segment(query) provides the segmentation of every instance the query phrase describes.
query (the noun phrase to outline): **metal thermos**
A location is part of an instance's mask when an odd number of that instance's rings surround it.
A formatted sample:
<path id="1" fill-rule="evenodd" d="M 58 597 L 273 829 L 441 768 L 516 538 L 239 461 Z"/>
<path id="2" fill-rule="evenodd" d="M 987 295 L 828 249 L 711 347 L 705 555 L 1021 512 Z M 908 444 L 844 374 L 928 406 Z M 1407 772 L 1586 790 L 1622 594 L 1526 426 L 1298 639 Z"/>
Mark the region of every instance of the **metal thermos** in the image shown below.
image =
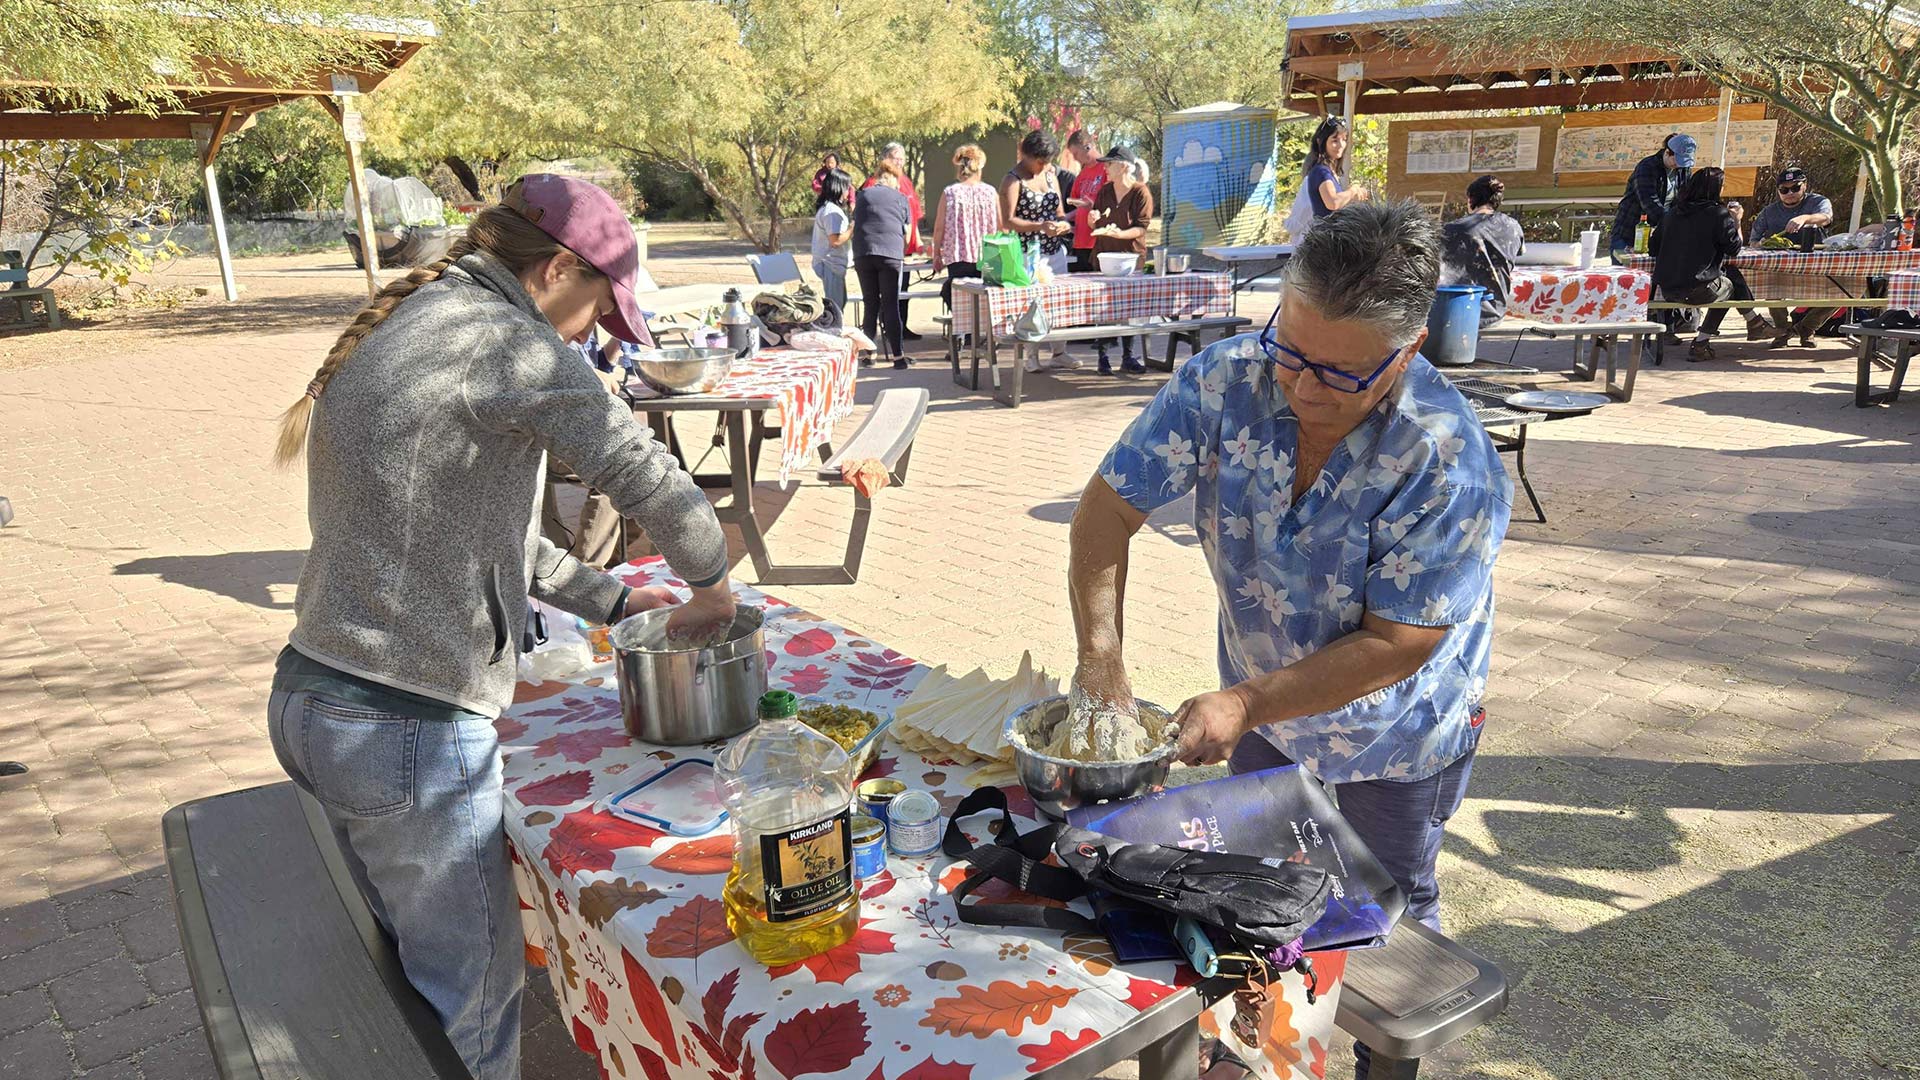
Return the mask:
<path id="1" fill-rule="evenodd" d="M 718 320 L 726 333 L 726 347 L 739 359 L 749 359 L 757 354 L 759 343 L 758 327 L 752 314 L 743 303 L 739 289 L 728 289 L 723 295 L 724 306 Z"/>

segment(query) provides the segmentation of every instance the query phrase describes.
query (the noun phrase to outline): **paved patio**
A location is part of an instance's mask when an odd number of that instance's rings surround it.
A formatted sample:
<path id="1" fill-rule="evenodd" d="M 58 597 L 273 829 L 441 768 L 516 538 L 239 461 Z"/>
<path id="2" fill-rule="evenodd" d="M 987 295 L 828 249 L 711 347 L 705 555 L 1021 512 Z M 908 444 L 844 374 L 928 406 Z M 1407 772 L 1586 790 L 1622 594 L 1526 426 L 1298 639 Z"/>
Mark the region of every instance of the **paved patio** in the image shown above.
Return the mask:
<path id="1" fill-rule="evenodd" d="M 1501 963 L 1514 985 L 1510 1012 L 1429 1063 L 1433 1077 L 1901 1077 L 1920 1072 L 1920 806 L 1920 399 L 1862 412 L 1851 407 L 1851 357 L 1833 342 L 1758 359 L 1644 370 L 1634 402 L 1535 430 L 1529 464 L 1552 524 L 1514 523 L 1498 566 L 1500 622 L 1487 737 L 1441 864 L 1448 931 Z M 18 517 L 0 536 L 0 755 L 33 769 L 0 787 L 0 1077 L 201 1080 L 213 1076 L 177 941 L 159 845 L 158 816 L 178 801 L 281 778 L 264 733 L 263 708 L 306 540 L 304 479 L 267 464 L 275 415 L 298 394 L 358 294 L 359 276 L 323 256 L 241 261 L 242 304 L 204 303 L 65 333 L 0 338 L 0 486 Z M 1071 668 L 1064 586 L 1067 519 L 1081 483 L 1159 379 L 1041 378 L 1017 413 L 960 390 L 935 362 L 862 378 L 862 400 L 886 385 L 925 385 L 934 395 L 907 487 L 882 494 L 861 583 L 778 592 L 925 660 L 1007 667 L 1027 647 L 1056 671 Z M 1212 682 L 1214 599 L 1192 529 L 1171 511 L 1135 546 L 1129 622 L 1138 690 L 1172 703 Z M 827 555 L 850 510 L 845 492 L 810 489 L 764 501 L 778 552 Z M 734 273 L 740 250 L 687 227 L 655 230 L 653 270 L 663 285 Z M 585 1076 L 586 1062 L 540 1000 L 529 1003 L 528 1080 Z M 1519 354 L 1564 371 L 1568 357 L 1533 345 Z M 184 263 L 176 278 L 211 281 L 211 267 Z"/>

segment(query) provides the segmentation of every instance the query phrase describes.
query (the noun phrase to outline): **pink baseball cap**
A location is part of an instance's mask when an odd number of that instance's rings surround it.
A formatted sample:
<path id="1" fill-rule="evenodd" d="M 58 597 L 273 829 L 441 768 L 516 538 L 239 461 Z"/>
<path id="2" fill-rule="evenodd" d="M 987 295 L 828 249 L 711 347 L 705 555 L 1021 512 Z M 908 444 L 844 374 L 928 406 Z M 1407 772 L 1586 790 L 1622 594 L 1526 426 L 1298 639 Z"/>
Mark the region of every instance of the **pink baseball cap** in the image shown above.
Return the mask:
<path id="1" fill-rule="evenodd" d="M 616 310 L 600 320 L 600 325 L 617 339 L 649 347 L 654 343 L 634 294 L 638 273 L 637 246 L 632 227 L 623 211 L 607 192 L 587 180 L 559 175 L 538 173 L 521 176 L 507 189 L 501 203 L 525 216 L 543 231 L 611 280 Z"/>

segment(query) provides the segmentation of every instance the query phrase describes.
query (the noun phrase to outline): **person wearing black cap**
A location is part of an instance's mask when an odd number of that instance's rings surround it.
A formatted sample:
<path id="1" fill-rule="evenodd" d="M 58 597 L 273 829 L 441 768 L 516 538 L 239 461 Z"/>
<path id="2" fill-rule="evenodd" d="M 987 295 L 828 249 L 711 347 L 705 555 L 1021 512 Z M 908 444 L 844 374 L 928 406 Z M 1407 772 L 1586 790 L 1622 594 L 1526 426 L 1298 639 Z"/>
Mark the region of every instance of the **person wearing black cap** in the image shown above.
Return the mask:
<path id="1" fill-rule="evenodd" d="M 1749 242 L 1755 245 L 1772 236 L 1780 235 L 1800 241 L 1803 229 L 1823 228 L 1832 223 L 1834 216 L 1831 201 L 1823 195 L 1812 192 L 1805 169 L 1790 165 L 1780 173 L 1777 183 L 1777 200 L 1763 208 L 1756 216 L 1749 235 Z M 1762 322 L 1750 328 L 1750 340 L 1758 340 L 1772 335 L 1772 347 L 1785 346 L 1797 333 L 1803 346 L 1813 346 L 1813 333 L 1841 309 L 1831 308 L 1810 309 L 1796 322 L 1790 322 L 1790 313 L 1785 309 L 1772 309 L 1773 323 L 1769 325 Z M 1811 238 L 1817 241 L 1822 236 L 1817 233 Z"/>
<path id="2" fill-rule="evenodd" d="M 1635 231 L 1642 215 L 1655 229 L 1660 225 L 1686 177 L 1693 167 L 1697 143 L 1691 136 L 1675 132 L 1664 140 L 1662 150 L 1641 160 L 1635 167 L 1619 204 L 1609 244 L 1615 262 L 1620 264 L 1632 249 Z"/>
<path id="3" fill-rule="evenodd" d="M 1806 227 L 1826 227 L 1834 218 L 1832 203 L 1826 196 L 1811 191 L 1805 170 L 1797 166 L 1791 166 L 1780 172 L 1777 183 L 1777 200 L 1760 211 L 1751 226 L 1749 242 L 1756 245 L 1773 235 L 1784 235 L 1792 238 Z"/>
<path id="4" fill-rule="evenodd" d="M 1147 251 L 1146 237 L 1153 214 L 1153 203 L 1150 191 L 1137 175 L 1138 157 L 1126 146 L 1116 146 L 1096 161 L 1105 166 L 1107 181 L 1096 197 L 1089 216 L 1093 240 L 1093 251 L 1096 262 L 1101 254 L 1116 253 L 1143 257 Z M 1145 372 L 1145 365 L 1134 356 L 1134 337 L 1124 336 L 1119 339 L 1122 351 L 1122 370 L 1131 373 Z M 1100 373 L 1113 374 L 1106 349 L 1111 339 L 1098 339 L 1096 343 Z"/>

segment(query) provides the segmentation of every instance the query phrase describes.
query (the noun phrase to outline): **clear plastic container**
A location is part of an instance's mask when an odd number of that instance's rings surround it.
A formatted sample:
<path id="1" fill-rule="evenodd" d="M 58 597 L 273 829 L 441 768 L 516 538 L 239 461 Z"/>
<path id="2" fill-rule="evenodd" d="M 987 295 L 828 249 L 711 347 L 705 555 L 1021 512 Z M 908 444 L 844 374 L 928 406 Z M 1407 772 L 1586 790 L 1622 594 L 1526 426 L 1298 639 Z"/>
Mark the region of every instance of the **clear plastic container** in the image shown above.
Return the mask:
<path id="1" fill-rule="evenodd" d="M 849 941 L 858 929 L 859 898 L 854 886 L 851 813 L 854 780 L 849 757 L 833 740 L 797 720 L 798 698 L 789 691 L 770 691 L 760 699 L 760 724 L 736 739 L 716 761 L 717 783 L 726 803 L 734 838 L 734 861 L 722 894 L 729 926 L 748 953 L 769 967 L 795 962 Z"/>

